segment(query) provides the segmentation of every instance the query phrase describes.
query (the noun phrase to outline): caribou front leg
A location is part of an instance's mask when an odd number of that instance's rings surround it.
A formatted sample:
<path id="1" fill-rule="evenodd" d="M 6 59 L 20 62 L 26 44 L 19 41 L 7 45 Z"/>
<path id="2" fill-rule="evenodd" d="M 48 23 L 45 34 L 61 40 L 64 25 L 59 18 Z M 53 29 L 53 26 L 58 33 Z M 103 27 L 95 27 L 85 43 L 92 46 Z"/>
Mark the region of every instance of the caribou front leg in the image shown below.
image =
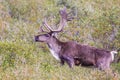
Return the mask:
<path id="1" fill-rule="evenodd" d="M 74 59 L 69 57 L 66 57 L 65 59 L 70 68 L 73 68 L 74 64 Z"/>
<path id="2" fill-rule="evenodd" d="M 64 59 L 61 59 L 61 63 L 60 61 L 61 65 L 62 66 L 63 66 L 65 62 Z"/>

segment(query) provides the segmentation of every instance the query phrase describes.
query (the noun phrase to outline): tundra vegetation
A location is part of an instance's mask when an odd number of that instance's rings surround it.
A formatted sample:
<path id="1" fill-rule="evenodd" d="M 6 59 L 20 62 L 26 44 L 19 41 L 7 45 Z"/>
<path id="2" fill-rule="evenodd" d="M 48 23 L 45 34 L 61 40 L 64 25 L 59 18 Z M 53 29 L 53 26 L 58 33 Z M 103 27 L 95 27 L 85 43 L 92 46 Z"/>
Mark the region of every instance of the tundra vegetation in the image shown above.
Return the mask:
<path id="1" fill-rule="evenodd" d="M 63 8 L 64 7 L 66 7 L 68 12 L 71 11 L 71 16 L 72 14 L 75 18 L 75 19 L 67 23 L 67 24 L 64 29 L 61 33 L 57 35 L 58 39 L 62 41 L 75 41 L 81 44 L 85 44 L 99 48 L 103 48 L 109 50 L 116 50 L 120 48 L 120 4 L 119 0 L 64 0 L 11 0 L 0 0 L 0 80 L 120 80 L 120 62 L 116 62 L 120 55 L 119 51 L 115 58 L 115 62 L 111 65 L 112 72 L 106 73 L 93 68 L 89 68 L 78 66 L 74 66 L 74 69 L 70 69 L 65 63 L 65 66 L 60 66 L 59 61 L 56 60 L 50 53 L 47 46 L 43 43 L 35 43 L 34 38 L 35 35 L 40 34 L 44 34 L 38 31 L 45 17 L 47 17 L 48 21 L 48 23 L 52 25 L 50 26 L 55 26 L 59 21 L 60 16 L 59 15 L 59 10 Z M 56 28 L 58 27 L 53 27 Z"/>

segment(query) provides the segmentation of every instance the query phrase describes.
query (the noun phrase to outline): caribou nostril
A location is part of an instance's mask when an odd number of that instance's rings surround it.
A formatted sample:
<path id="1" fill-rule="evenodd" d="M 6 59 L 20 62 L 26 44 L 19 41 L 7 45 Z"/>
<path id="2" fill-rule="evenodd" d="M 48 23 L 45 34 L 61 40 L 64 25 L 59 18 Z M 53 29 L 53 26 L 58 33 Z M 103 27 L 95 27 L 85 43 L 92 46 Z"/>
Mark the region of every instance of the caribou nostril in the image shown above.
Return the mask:
<path id="1" fill-rule="evenodd" d="M 35 36 L 35 41 L 38 41 L 38 36 Z"/>

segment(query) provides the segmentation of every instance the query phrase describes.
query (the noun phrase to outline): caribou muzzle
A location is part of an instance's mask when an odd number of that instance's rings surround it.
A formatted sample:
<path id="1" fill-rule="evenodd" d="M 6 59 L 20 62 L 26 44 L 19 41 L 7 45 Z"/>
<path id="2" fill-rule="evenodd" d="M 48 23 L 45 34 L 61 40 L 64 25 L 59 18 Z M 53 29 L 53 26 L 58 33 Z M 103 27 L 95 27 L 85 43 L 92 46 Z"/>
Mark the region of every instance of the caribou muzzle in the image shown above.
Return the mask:
<path id="1" fill-rule="evenodd" d="M 39 42 L 39 36 L 35 36 L 34 38 L 35 42 Z"/>

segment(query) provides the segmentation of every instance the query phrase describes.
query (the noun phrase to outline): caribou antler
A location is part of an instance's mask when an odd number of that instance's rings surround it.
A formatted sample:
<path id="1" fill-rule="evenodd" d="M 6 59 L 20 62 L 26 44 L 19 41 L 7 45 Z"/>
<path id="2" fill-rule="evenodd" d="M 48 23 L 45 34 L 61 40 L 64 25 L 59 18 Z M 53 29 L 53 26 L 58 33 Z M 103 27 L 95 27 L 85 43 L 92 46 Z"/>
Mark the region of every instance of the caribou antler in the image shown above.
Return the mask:
<path id="1" fill-rule="evenodd" d="M 59 26 L 57 30 L 52 29 L 48 24 L 46 20 L 46 17 L 45 19 L 43 23 L 43 24 L 46 28 L 52 32 L 61 32 L 66 24 L 67 21 L 71 21 L 69 20 L 73 18 L 68 18 L 68 15 L 66 11 L 66 8 L 64 8 L 64 9 L 59 11 L 60 17 L 60 21 Z M 43 29 L 43 31 L 44 31 L 44 30 Z"/>

